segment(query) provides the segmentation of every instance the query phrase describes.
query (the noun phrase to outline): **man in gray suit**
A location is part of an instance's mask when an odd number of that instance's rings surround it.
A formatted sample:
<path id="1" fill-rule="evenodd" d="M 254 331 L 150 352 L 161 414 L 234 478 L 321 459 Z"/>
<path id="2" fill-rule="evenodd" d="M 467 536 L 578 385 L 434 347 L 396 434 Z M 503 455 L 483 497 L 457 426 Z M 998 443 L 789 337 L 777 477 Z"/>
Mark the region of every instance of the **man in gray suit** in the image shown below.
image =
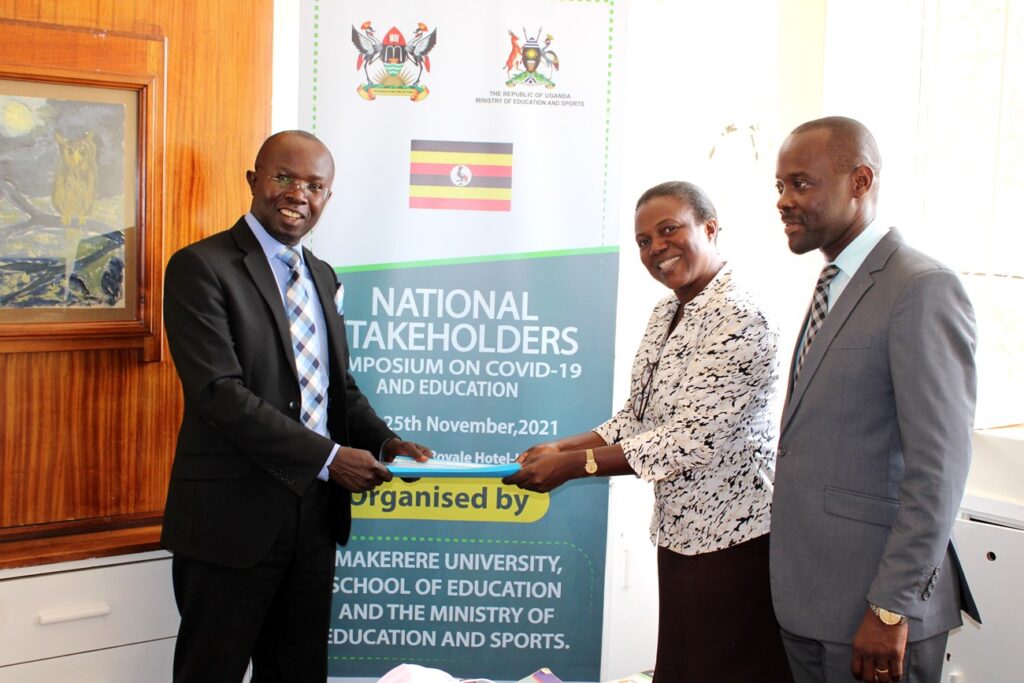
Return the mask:
<path id="1" fill-rule="evenodd" d="M 874 138 L 862 124 L 849 118 L 831 117 L 805 123 L 793 131 L 780 149 L 777 168 L 778 205 L 790 249 L 797 255 L 819 249 L 827 262 L 794 354 L 781 428 L 771 524 L 771 580 L 773 600 L 796 681 L 939 681 L 948 631 L 961 624 L 961 608 L 980 621 L 950 538 L 969 467 L 976 389 L 974 312 L 955 273 L 905 243 L 898 232 L 875 220 L 881 162 Z"/>

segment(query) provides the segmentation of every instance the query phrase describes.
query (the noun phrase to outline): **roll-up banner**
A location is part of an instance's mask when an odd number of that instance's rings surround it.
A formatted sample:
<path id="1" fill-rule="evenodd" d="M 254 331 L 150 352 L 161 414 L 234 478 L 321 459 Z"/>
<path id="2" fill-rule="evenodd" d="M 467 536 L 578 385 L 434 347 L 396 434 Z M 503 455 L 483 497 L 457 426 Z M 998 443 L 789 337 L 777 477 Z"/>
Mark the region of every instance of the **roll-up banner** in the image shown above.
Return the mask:
<path id="1" fill-rule="evenodd" d="M 380 415 L 403 437 L 431 446 L 441 461 L 498 465 L 510 462 L 528 446 L 588 430 L 610 416 L 618 258 L 612 134 L 613 56 L 617 26 L 613 1 L 529 0 L 513 3 L 434 1 L 303 2 L 299 122 L 327 143 L 338 165 L 331 200 L 311 240 L 315 252 L 335 266 L 345 289 L 344 309 L 353 376 Z M 605 478 L 576 480 L 549 494 L 530 493 L 492 478 L 425 478 L 394 482 L 353 498 L 353 539 L 337 551 L 329 650 L 331 678 L 375 679 L 402 662 L 438 668 L 460 677 L 517 680 L 544 666 L 567 682 L 599 679 L 608 491 Z"/>

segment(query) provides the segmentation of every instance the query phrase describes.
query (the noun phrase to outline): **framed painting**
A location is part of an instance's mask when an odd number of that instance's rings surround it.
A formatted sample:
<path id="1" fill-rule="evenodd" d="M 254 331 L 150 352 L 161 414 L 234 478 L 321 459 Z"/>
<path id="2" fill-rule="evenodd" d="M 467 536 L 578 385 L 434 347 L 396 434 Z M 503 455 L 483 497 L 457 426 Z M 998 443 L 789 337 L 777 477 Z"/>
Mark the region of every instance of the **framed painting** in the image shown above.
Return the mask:
<path id="1" fill-rule="evenodd" d="M 2 44 L 19 46 L 0 57 L 0 352 L 14 352 L 137 347 L 146 360 L 160 360 L 162 349 L 160 305 L 162 268 L 164 40 L 20 22 L 0 21 Z"/>

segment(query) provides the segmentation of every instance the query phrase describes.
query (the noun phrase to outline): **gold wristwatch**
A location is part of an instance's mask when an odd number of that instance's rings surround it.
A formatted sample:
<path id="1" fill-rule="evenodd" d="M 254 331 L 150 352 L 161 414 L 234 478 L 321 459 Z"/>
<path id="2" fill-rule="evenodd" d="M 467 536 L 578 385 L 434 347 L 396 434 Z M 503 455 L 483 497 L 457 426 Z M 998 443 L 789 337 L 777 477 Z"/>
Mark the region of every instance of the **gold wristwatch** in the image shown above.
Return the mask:
<path id="1" fill-rule="evenodd" d="M 588 476 L 596 474 L 598 470 L 598 466 L 595 459 L 593 449 L 588 448 L 586 451 L 586 458 L 587 458 L 584 469 Z"/>
<path id="2" fill-rule="evenodd" d="M 868 603 L 873 614 L 885 625 L 892 626 L 899 624 L 903 624 L 908 621 L 908 617 L 888 610 L 880 607 L 872 603 Z"/>

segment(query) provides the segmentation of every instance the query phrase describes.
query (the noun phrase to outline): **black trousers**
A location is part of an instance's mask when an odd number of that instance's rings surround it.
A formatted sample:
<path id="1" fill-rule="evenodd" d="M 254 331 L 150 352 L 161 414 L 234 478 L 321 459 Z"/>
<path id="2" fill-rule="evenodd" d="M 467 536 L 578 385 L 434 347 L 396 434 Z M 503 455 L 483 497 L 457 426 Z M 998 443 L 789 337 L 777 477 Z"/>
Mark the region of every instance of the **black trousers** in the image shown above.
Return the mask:
<path id="1" fill-rule="evenodd" d="M 658 549 L 659 601 L 659 627 L 654 683 L 790 683 L 792 679 L 771 601 L 768 558 L 768 534 L 723 550 L 691 556 L 678 554 L 662 547 Z"/>
<path id="2" fill-rule="evenodd" d="M 330 620 L 334 548 L 327 521 L 328 484 L 316 480 L 302 499 L 296 498 L 294 510 L 268 554 L 253 567 L 241 569 L 219 566 L 176 553 L 172 561 L 173 587 L 181 619 L 174 657 L 174 683 L 240 683 L 251 658 L 253 666 L 252 683 L 325 681 L 327 674 L 327 632 Z"/>

